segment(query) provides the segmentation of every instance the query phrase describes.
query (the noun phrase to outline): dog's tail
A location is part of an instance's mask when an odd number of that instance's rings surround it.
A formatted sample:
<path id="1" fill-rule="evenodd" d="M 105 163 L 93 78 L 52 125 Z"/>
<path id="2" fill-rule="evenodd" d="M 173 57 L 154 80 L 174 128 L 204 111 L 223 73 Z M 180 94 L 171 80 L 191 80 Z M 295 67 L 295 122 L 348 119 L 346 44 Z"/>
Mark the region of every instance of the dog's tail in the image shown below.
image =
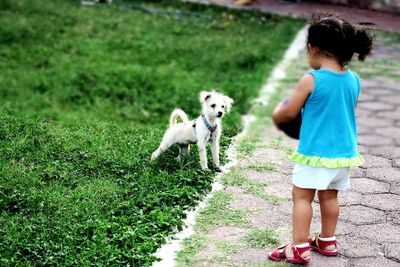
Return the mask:
<path id="1" fill-rule="evenodd" d="M 185 123 L 185 124 L 189 122 L 188 116 L 187 115 L 183 110 L 179 109 L 175 109 L 171 114 L 169 122 L 169 126 L 172 127 L 177 124 L 177 119 L 178 117 L 183 121 L 181 122 Z"/>

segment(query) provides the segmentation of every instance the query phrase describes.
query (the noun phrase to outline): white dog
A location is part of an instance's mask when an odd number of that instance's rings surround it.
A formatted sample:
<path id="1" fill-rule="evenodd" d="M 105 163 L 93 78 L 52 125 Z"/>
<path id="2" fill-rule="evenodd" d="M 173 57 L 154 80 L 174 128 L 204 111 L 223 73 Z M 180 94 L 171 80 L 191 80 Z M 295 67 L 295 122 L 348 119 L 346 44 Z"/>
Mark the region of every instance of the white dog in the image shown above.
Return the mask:
<path id="1" fill-rule="evenodd" d="M 202 105 L 202 114 L 195 120 L 189 121 L 187 114 L 180 109 L 175 109 L 170 116 L 169 128 L 166 132 L 158 149 L 152 153 L 151 159 L 155 160 L 165 151 L 175 144 L 179 144 L 179 156 L 176 158 L 179 160 L 181 156 L 185 156 L 189 151 L 189 144 L 197 143 L 199 151 L 201 168 L 204 169 L 208 169 L 206 153 L 206 145 L 209 140 L 211 140 L 211 147 L 214 164 L 217 171 L 220 171 L 219 152 L 219 142 L 222 130 L 220 121 L 225 112 L 229 112 L 234 101 L 230 98 L 214 91 L 210 92 L 200 92 L 200 101 Z M 177 117 L 181 118 L 182 122 L 177 124 Z"/>

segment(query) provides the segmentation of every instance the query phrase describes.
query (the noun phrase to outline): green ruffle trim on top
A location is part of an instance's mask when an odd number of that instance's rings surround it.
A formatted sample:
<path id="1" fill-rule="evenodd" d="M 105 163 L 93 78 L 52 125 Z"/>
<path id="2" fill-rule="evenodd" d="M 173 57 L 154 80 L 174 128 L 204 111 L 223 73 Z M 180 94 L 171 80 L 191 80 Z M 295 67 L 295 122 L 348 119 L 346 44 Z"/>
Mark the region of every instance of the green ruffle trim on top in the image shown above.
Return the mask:
<path id="1" fill-rule="evenodd" d="M 337 168 L 346 167 L 350 167 L 359 166 L 363 164 L 364 163 L 364 159 L 363 158 L 360 154 L 356 157 L 350 158 L 323 158 L 316 156 L 307 156 L 296 152 L 290 156 L 291 160 L 298 164 L 309 165 L 315 167 Z"/>

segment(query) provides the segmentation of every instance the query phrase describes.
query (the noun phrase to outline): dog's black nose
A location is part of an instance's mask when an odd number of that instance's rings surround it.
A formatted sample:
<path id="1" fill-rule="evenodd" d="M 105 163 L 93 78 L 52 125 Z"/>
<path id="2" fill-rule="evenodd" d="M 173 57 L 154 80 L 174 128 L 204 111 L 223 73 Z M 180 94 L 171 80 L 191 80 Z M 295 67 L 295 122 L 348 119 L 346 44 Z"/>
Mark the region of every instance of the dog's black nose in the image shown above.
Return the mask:
<path id="1" fill-rule="evenodd" d="M 218 112 L 218 116 L 217 114 L 218 117 L 222 117 L 223 113 L 224 112 Z"/>

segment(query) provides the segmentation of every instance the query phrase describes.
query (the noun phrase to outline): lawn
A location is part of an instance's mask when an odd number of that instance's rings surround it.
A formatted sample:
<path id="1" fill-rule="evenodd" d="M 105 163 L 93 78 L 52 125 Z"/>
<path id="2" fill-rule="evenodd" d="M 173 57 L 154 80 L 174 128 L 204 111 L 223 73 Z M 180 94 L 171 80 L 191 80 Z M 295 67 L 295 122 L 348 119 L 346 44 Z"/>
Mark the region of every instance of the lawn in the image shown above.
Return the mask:
<path id="1" fill-rule="evenodd" d="M 185 210 L 192 208 L 210 189 L 214 173 L 200 171 L 198 155 L 195 148 L 181 163 L 175 160 L 176 148 L 168 152 L 156 162 L 149 162 L 150 153 L 156 149 L 165 130 L 170 112 L 176 107 L 184 109 L 192 119 L 200 110 L 198 95 L 199 91 L 216 88 L 233 98 L 235 102 L 232 112 L 224 118 L 223 151 L 240 129 L 240 115 L 246 112 L 271 69 L 277 62 L 304 21 L 246 11 L 233 11 L 217 7 L 169 1 L 117 1 L 112 5 L 81 7 L 78 1 L 56 0 L 46 1 L 0 0 L 0 158 L 0 265 L 120 265 L 148 266 L 156 259 L 152 255 L 172 231 L 181 228 Z"/>

